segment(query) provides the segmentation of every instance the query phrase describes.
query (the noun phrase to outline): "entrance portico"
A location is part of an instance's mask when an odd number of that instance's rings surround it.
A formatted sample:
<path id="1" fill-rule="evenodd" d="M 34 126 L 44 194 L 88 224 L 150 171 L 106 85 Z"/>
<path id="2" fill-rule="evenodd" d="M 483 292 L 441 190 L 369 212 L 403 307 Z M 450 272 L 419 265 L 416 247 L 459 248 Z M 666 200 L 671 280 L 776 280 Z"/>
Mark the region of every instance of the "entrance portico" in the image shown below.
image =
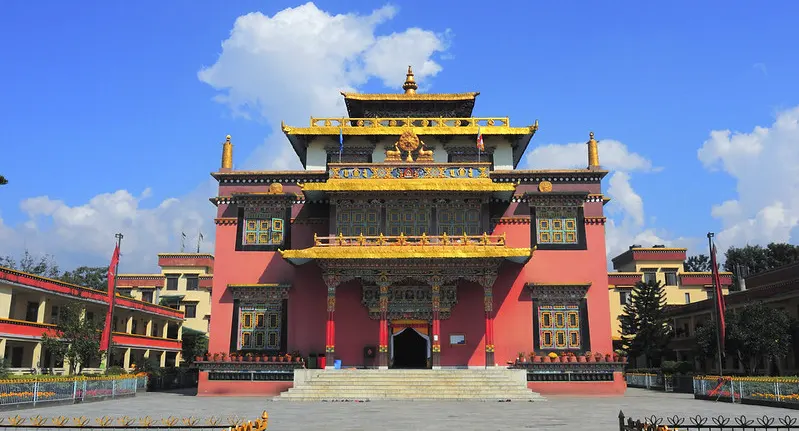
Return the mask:
<path id="1" fill-rule="evenodd" d="M 368 309 L 370 319 L 379 320 L 378 343 L 378 367 L 384 369 L 390 366 L 389 358 L 396 358 L 396 353 L 392 348 L 394 337 L 405 328 L 393 322 L 414 320 L 429 328 L 430 364 L 433 368 L 441 368 L 441 320 L 449 318 L 458 296 L 457 282 L 463 280 L 474 282 L 482 288 L 485 325 L 485 366 L 494 366 L 493 311 L 493 287 L 500 265 L 506 260 L 517 263 L 525 263 L 530 257 L 533 250 L 506 247 L 504 236 L 484 236 L 440 237 L 385 237 L 341 237 L 315 238 L 315 246 L 307 249 L 281 251 L 284 258 L 297 265 L 315 260 L 322 270 L 322 277 L 327 288 L 327 312 L 325 346 L 328 367 L 334 363 L 336 332 L 335 327 L 336 291 L 343 283 L 356 279 L 360 280 L 363 291 L 362 304 Z"/>

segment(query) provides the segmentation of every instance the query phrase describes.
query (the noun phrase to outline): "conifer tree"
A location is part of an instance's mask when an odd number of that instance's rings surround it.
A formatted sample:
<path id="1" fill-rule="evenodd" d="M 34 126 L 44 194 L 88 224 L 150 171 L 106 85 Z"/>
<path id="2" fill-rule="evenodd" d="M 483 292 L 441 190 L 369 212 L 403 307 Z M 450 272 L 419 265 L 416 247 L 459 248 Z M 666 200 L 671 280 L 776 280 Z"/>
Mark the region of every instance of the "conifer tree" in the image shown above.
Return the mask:
<path id="1" fill-rule="evenodd" d="M 656 281 L 638 282 L 633 289 L 630 302 L 624 307 L 623 314 L 619 316 L 622 332 L 623 347 L 629 358 L 636 358 L 642 355 L 646 358 L 647 366 L 652 366 L 654 361 L 659 360 L 671 337 L 671 330 L 665 315 L 666 298 L 664 289 L 661 283 Z"/>

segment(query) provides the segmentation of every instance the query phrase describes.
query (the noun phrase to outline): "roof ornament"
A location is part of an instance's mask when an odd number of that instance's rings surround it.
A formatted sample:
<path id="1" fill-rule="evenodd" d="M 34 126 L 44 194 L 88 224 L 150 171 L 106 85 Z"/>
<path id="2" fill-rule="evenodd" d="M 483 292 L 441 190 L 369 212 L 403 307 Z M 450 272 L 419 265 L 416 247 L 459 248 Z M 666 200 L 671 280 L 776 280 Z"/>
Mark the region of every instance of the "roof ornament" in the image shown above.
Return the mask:
<path id="1" fill-rule="evenodd" d="M 408 65 L 408 70 L 406 75 L 406 79 L 402 87 L 406 94 L 416 94 L 416 91 L 418 88 L 414 78 L 414 74 L 412 70 L 412 66 Z"/>
<path id="2" fill-rule="evenodd" d="M 223 150 L 221 164 L 221 170 L 227 171 L 232 170 L 232 149 L 231 136 L 227 135 L 224 143 L 223 144 Z"/>
<path id="3" fill-rule="evenodd" d="M 598 150 L 598 142 L 594 138 L 594 133 L 590 131 L 589 137 L 589 141 L 587 142 L 588 150 L 588 169 L 596 169 L 600 167 L 599 161 Z"/>

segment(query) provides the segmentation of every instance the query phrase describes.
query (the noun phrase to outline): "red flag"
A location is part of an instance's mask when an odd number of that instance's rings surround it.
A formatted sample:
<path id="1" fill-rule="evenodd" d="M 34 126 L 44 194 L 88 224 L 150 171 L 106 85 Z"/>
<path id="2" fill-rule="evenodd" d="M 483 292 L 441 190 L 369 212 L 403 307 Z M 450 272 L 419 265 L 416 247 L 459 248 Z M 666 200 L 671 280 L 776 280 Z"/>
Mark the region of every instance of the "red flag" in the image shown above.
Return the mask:
<path id="1" fill-rule="evenodd" d="M 477 148 L 481 151 L 485 151 L 485 147 L 483 138 L 480 126 L 478 126 L 478 134 L 476 144 Z"/>
<path id="2" fill-rule="evenodd" d="M 718 319 L 718 325 L 720 345 L 723 355 L 726 332 L 725 314 L 726 308 L 716 256 L 717 252 L 715 244 L 713 244 L 711 251 L 711 262 L 712 278 L 714 286 L 715 303 Z"/>
<path id="3" fill-rule="evenodd" d="M 110 266 L 107 273 L 108 285 L 107 289 L 108 293 L 108 309 L 106 314 L 104 327 L 100 344 L 100 350 L 106 351 L 110 348 L 110 344 L 112 324 L 111 317 L 114 303 L 116 268 L 119 261 L 119 245 L 117 244 L 113 253 Z"/>

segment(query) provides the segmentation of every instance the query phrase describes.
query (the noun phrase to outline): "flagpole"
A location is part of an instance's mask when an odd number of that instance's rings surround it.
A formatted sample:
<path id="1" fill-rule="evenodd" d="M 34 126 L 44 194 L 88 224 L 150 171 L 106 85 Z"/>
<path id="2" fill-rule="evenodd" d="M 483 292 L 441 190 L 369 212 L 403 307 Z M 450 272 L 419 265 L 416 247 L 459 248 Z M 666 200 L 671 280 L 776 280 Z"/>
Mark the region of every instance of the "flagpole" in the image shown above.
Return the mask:
<path id="1" fill-rule="evenodd" d="M 715 297 L 719 294 L 720 290 L 717 285 L 716 287 L 717 280 L 714 275 L 718 270 L 718 265 L 717 258 L 713 253 L 713 241 L 714 233 L 710 232 L 707 235 L 710 253 L 713 258 L 712 260 L 716 267 L 717 268 L 711 268 L 711 278 L 713 279 L 714 293 L 714 303 L 713 307 L 714 311 L 713 316 L 715 321 L 716 327 L 717 355 L 719 370 L 719 376 L 723 376 L 723 367 L 721 335 L 721 319 L 719 305 L 719 299 Z"/>
<path id="2" fill-rule="evenodd" d="M 113 351 L 113 344 L 112 340 L 113 334 L 113 324 L 117 283 L 117 278 L 119 263 L 119 259 L 118 257 L 114 270 L 114 276 L 113 285 L 110 302 L 110 309 L 108 318 L 110 321 L 111 329 L 108 335 L 109 339 L 107 354 L 106 368 L 110 367 L 112 363 Z M 120 249 L 123 236 L 124 235 L 118 232 L 115 236 L 117 240 L 117 249 Z"/>

